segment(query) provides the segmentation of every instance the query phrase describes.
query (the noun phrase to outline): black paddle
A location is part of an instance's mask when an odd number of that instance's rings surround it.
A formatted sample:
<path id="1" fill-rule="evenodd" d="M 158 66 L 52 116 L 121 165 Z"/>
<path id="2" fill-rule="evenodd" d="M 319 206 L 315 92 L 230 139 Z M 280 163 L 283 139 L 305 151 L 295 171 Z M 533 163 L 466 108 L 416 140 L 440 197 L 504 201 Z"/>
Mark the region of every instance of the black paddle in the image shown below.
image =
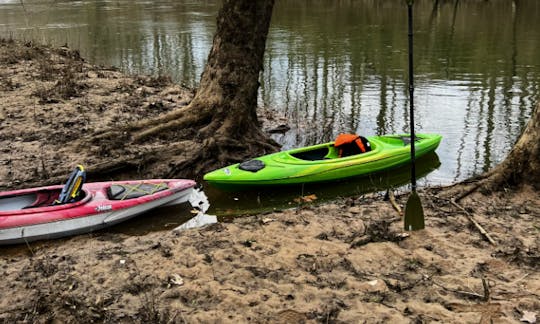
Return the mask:
<path id="1" fill-rule="evenodd" d="M 414 95 L 413 60 L 413 11 L 412 13 L 413 0 L 407 0 L 408 12 L 408 42 L 409 87 L 410 112 L 411 162 L 411 193 L 406 203 L 404 217 L 404 230 L 409 231 L 424 229 L 424 214 L 422 205 L 416 189 L 415 155 L 415 143 L 414 120 Z"/>

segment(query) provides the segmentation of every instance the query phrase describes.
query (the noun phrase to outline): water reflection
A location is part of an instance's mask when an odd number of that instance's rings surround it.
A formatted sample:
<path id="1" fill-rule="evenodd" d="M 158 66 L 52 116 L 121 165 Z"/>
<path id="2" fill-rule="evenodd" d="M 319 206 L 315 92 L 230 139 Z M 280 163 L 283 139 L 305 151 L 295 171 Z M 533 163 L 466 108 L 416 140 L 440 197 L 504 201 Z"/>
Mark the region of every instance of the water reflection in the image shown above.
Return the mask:
<path id="1" fill-rule="evenodd" d="M 407 165 L 393 170 L 362 177 L 352 178 L 344 181 L 298 186 L 288 186 L 272 189 L 264 188 L 238 192 L 228 192 L 216 189 L 207 184 L 204 189 L 196 189 L 189 199 L 189 204 L 184 204 L 160 208 L 150 211 L 128 221 L 121 223 L 103 231 L 133 235 L 143 235 L 150 232 L 170 230 L 180 233 L 185 230 L 200 227 L 222 221 L 227 221 L 237 216 L 249 214 L 255 214 L 296 207 L 302 204 L 317 204 L 342 198 L 361 195 L 370 192 L 402 188 L 410 182 L 410 169 Z M 440 167 L 441 163 L 436 153 L 429 153 L 418 160 L 416 165 L 418 180 L 421 185 L 425 180 L 425 176 Z M 303 197 L 311 197 L 305 201 Z"/>
<path id="2" fill-rule="evenodd" d="M 145 213 L 126 222 L 121 223 L 104 231 L 117 232 L 132 235 L 142 235 L 150 232 L 166 230 L 172 230 L 176 232 L 192 228 L 200 227 L 218 222 L 217 216 L 206 214 L 210 205 L 209 200 L 204 191 L 200 189 L 194 189 L 188 199 L 188 203 L 158 208 Z"/>
<path id="3" fill-rule="evenodd" d="M 217 215 L 222 219 L 245 214 L 253 214 L 295 207 L 305 203 L 303 197 L 310 197 L 309 203 L 320 203 L 353 196 L 358 196 L 369 192 L 382 191 L 391 188 L 399 188 L 408 184 L 410 180 L 410 166 L 405 166 L 396 169 L 366 176 L 348 179 L 343 181 L 315 184 L 292 186 L 283 186 L 272 189 L 263 188 L 237 192 L 228 192 L 216 189 L 207 184 L 204 190 L 212 202 L 208 212 Z M 425 182 L 425 176 L 440 167 L 441 163 L 436 153 L 431 153 L 417 160 L 417 175 L 420 184 Z"/>
<path id="4" fill-rule="evenodd" d="M 524 126 L 540 94 L 540 21 L 537 17 L 540 1 L 534 0 L 507 1 L 419 0 L 415 2 L 415 40 L 417 131 L 442 133 L 445 143 L 437 150 L 443 165 L 427 177 L 426 183 L 458 181 L 489 169 L 504 158 Z M 279 0 L 275 5 L 261 80 L 260 105 L 275 116 L 288 121 L 291 131 L 273 135 L 284 149 L 324 142 L 345 131 L 371 135 L 408 131 L 406 5 L 401 1 L 346 0 L 342 1 L 324 0 L 307 1 Z M 0 36 L 30 39 L 57 45 L 67 44 L 80 50 L 83 56 L 93 63 L 115 65 L 129 73 L 166 74 L 189 86 L 196 86 L 210 48 L 220 1 L 166 0 L 64 1 L 52 0 L 4 1 L 0 2 Z"/>
<path id="5" fill-rule="evenodd" d="M 524 125 L 538 97 L 539 72 L 538 55 L 540 34 L 537 29 L 528 35 L 530 29 L 524 21 L 537 25 L 538 21 L 531 12 L 537 12 L 540 7 L 539 2 L 531 1 L 488 3 L 469 1 L 417 1 L 415 11 L 417 22 L 415 36 L 418 130 L 441 133 L 447 141 L 439 150 L 443 166 L 433 176 L 452 182 L 486 171 L 504 158 Z M 275 107 L 284 107 L 283 112 L 289 120 L 293 120 L 294 131 L 275 138 L 287 148 L 329 140 L 340 131 L 355 131 L 367 135 L 408 131 L 406 71 L 406 18 L 397 2 L 387 2 L 375 4 L 371 1 L 341 2 L 325 7 L 316 4 L 327 3 L 323 1 L 307 4 L 285 1 L 278 4 L 272 25 L 281 32 L 272 34 L 266 65 L 271 68 L 263 83 L 263 103 Z M 287 34 L 285 30 L 296 30 L 299 34 Z M 293 16 L 297 17 L 296 24 L 289 23 Z M 276 73 L 287 77 L 275 78 Z M 324 14 L 327 19 L 317 21 Z"/>

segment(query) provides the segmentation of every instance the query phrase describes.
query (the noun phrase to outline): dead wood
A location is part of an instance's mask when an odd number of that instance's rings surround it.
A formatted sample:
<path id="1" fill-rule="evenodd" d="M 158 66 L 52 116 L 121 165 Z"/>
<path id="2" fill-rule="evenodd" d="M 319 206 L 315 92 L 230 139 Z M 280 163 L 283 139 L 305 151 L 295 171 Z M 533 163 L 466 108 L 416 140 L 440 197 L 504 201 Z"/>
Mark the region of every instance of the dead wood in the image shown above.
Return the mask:
<path id="1" fill-rule="evenodd" d="M 465 214 L 467 218 L 479 231 L 491 244 L 496 246 L 497 244 L 496 242 L 486 230 L 475 220 L 474 219 L 472 214 L 471 214 L 461 206 L 455 202 L 456 201 L 451 200 L 451 203 L 459 209 Z"/>

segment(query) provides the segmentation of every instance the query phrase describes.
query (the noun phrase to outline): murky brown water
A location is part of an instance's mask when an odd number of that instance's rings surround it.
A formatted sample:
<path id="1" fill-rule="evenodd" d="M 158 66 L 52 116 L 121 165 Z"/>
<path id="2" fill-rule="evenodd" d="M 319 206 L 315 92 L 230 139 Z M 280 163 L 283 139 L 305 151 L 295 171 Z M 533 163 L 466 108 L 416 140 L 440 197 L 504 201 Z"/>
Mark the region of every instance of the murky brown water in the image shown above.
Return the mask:
<path id="1" fill-rule="evenodd" d="M 443 142 L 437 152 L 440 166 L 421 180 L 420 185 L 448 184 L 485 171 L 503 159 L 521 131 L 540 95 L 540 0 L 481 1 L 469 0 L 417 0 L 415 6 L 416 131 L 443 134 Z M 265 70 L 261 76 L 260 105 L 278 116 L 285 116 L 292 130 L 283 135 L 273 135 L 285 149 L 330 140 L 340 132 L 352 131 L 367 135 L 408 131 L 406 6 L 402 0 L 311 1 L 281 0 L 276 2 L 265 58 Z M 80 49 L 83 56 L 93 63 L 114 65 L 129 73 L 166 74 L 187 85 L 196 86 L 212 42 L 219 1 L 170 0 L 152 1 L 128 0 L 90 1 L 0 0 L 0 36 L 30 39 Z M 279 201 L 276 206 L 286 204 L 306 188 L 287 193 L 287 197 L 275 198 L 275 193 L 244 198 L 207 190 L 216 212 L 227 214 L 232 210 L 250 210 Z M 345 189 L 341 186 L 333 191 L 328 186 L 312 189 L 320 197 L 341 195 Z M 372 181 L 364 178 L 362 187 L 368 187 Z"/>

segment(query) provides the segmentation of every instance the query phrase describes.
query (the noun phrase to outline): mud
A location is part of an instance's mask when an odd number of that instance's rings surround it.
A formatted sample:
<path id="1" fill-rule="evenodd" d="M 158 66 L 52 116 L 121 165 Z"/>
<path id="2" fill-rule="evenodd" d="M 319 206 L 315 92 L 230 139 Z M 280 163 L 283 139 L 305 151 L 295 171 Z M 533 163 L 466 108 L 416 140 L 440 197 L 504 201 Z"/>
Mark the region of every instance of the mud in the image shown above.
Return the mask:
<path id="1" fill-rule="evenodd" d="M 491 194 L 473 193 L 459 202 L 462 209 L 453 205 L 447 187 L 419 191 L 426 214 L 426 230 L 404 233 L 401 216 L 383 194 L 353 197 L 319 205 L 314 200 L 284 211 L 240 217 L 228 222 L 179 232 L 163 231 L 133 236 L 106 231 L 12 247 L 0 247 L 0 276 L 4 279 L 0 289 L 0 322 L 73 323 L 103 322 L 110 323 L 218 323 L 241 322 L 268 323 L 397 323 L 406 322 L 483 323 L 534 322 L 540 314 L 540 206 L 537 190 L 526 188 Z M 44 183 L 55 170 L 67 168 L 54 154 L 81 132 L 93 132 L 123 125 L 137 119 L 150 117 L 189 103 L 193 91 L 172 83 L 165 77 L 127 76 L 114 69 L 89 65 L 74 51 L 63 48 L 57 49 L 3 40 L 0 45 L 0 188 L 8 189 L 41 179 Z M 471 217 L 489 233 L 496 243 L 490 244 L 466 216 Z M 396 205 L 403 207 L 408 194 L 397 195 Z"/>

